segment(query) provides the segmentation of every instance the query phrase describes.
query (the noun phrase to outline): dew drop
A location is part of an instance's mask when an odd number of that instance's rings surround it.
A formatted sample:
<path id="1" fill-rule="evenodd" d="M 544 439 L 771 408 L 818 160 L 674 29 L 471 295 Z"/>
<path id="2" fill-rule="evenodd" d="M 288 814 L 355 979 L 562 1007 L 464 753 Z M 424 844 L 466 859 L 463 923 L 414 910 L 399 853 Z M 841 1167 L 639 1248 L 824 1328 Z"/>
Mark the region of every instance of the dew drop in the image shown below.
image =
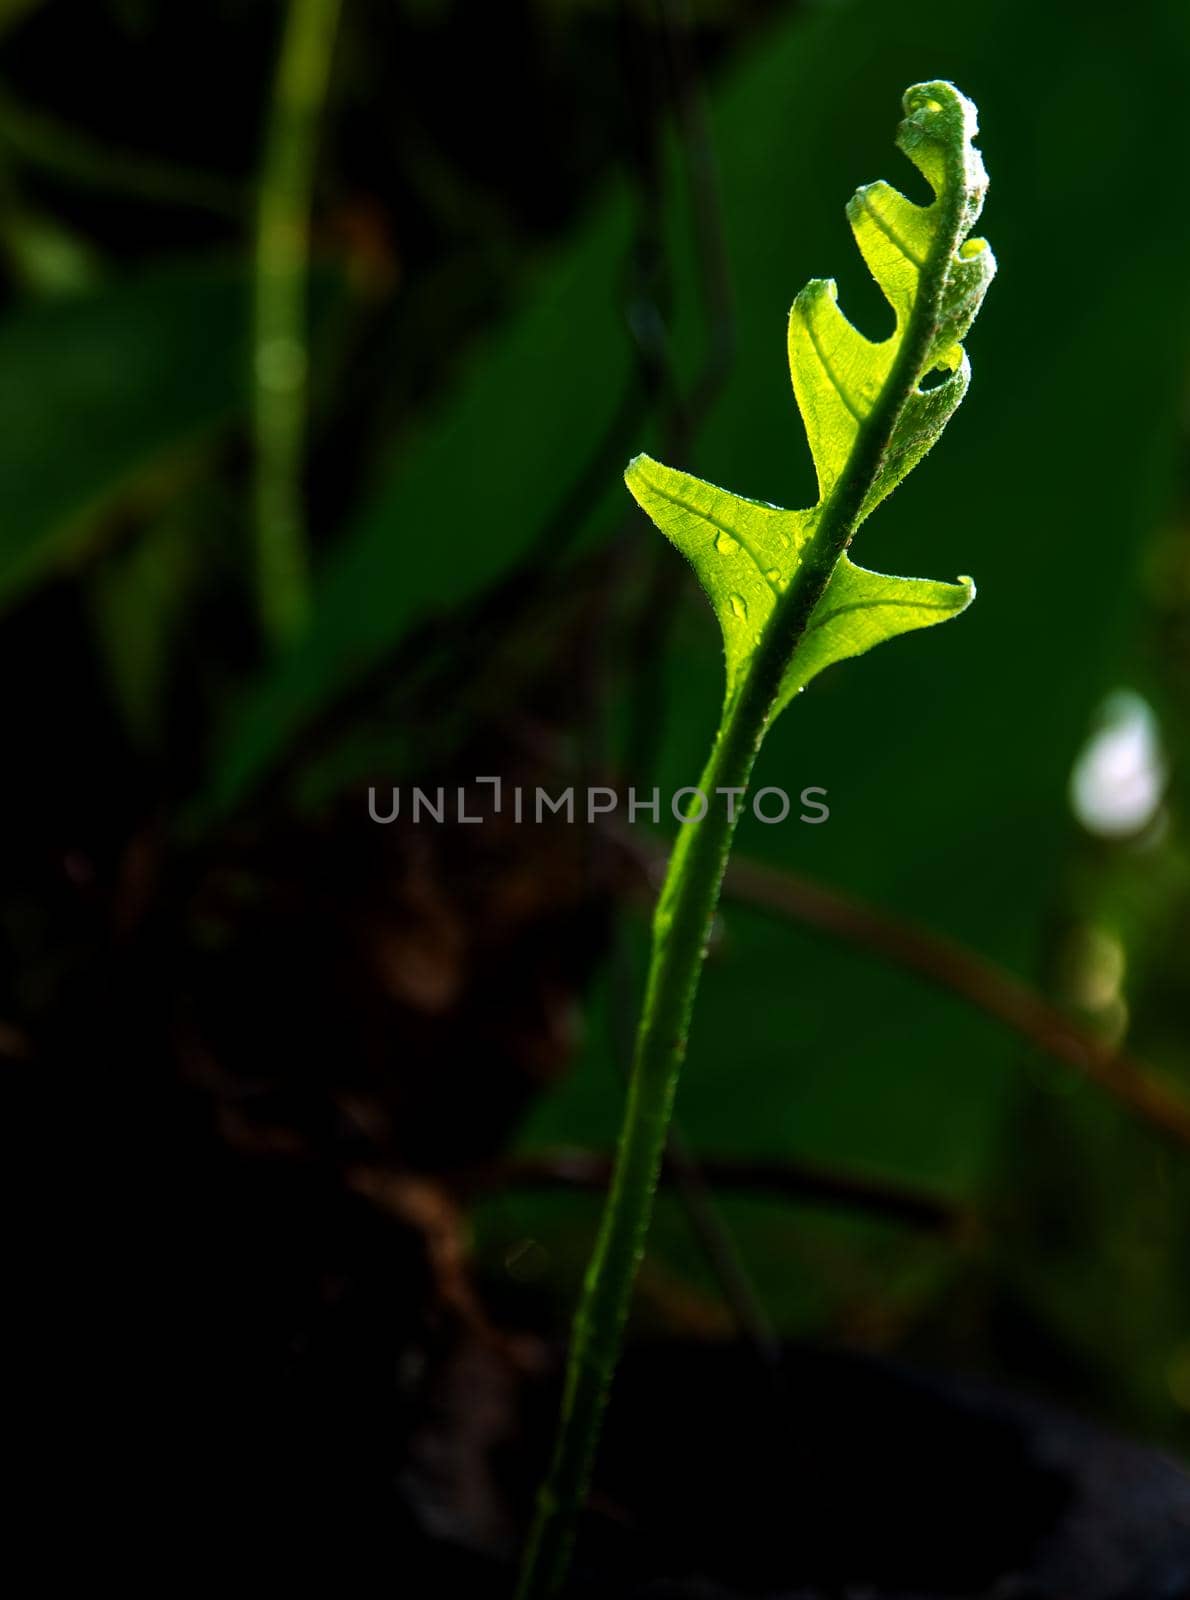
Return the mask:
<path id="1" fill-rule="evenodd" d="M 721 555 L 728 556 L 736 554 L 739 549 L 739 543 L 726 532 L 720 532 L 715 540 L 716 548 Z"/>
<path id="2" fill-rule="evenodd" d="M 768 582 L 775 584 L 779 582 L 781 574 L 778 568 L 769 568 L 766 573 L 766 578 Z"/>
<path id="3" fill-rule="evenodd" d="M 748 615 L 748 610 L 747 603 L 741 595 L 734 593 L 729 596 L 729 602 L 735 615 L 742 620 L 746 620 Z"/>

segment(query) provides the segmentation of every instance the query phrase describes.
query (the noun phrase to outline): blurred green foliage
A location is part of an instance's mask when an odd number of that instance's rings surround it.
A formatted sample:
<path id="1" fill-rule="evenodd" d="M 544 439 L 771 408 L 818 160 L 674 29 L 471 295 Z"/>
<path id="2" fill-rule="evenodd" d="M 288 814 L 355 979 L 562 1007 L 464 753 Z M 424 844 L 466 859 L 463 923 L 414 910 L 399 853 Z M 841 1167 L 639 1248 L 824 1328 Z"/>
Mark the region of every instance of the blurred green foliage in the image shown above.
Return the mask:
<path id="1" fill-rule="evenodd" d="M 84 287 L 31 286 L 11 254 L 0 334 L 0 645 L 40 681 L 47 717 L 73 705 L 97 739 L 136 745 L 136 805 L 217 827 L 267 780 L 309 773 L 303 739 L 380 673 L 387 689 L 454 661 L 437 726 L 347 721 L 322 766 L 321 795 L 389 762 L 393 781 L 417 781 L 419 756 L 525 668 L 595 561 L 628 557 L 630 602 L 650 579 L 635 552 L 656 537 L 625 499 L 620 473 L 630 454 L 674 445 L 672 390 L 693 391 L 717 334 L 707 299 L 698 153 L 679 108 L 652 164 L 598 148 L 601 110 L 628 150 L 635 140 L 606 110 L 620 81 L 602 6 L 527 8 L 507 23 L 510 52 L 531 36 L 551 63 L 539 174 L 494 105 L 427 90 L 454 7 L 365 8 L 345 28 L 330 107 L 315 247 L 349 286 L 314 370 L 309 501 L 319 557 L 309 632 L 271 666 L 251 638 L 246 463 L 248 228 L 232 214 L 148 200 L 26 167 L 0 131 L 0 210 L 45 220 L 84 250 Z M 828 826 L 743 824 L 740 851 L 828 882 L 965 941 L 1116 1033 L 1190 1091 L 1190 901 L 1185 808 L 1190 537 L 1185 411 L 1190 243 L 1181 206 L 1190 16 L 1176 0 L 1138 4 L 854 0 L 852 4 L 718 8 L 694 32 L 710 67 L 709 120 L 731 286 L 734 360 L 680 464 L 781 505 L 813 501 L 811 460 L 791 427 L 783 325 L 795 289 L 831 269 L 857 326 L 878 338 L 890 317 L 853 253 L 838 199 L 871 177 L 905 82 L 950 77 L 979 103 L 1000 277 L 971 346 L 976 381 L 927 477 L 902 485 L 866 538 L 863 559 L 885 570 L 974 575 L 981 598 L 962 628 L 900 643 L 875 670 L 839 664 L 781 721 L 764 750 L 767 781 L 829 790 Z M 677 1116 L 695 1151 L 832 1162 L 941 1188 L 984 1215 L 981 1239 L 963 1249 L 886 1224 L 735 1198 L 723 1202 L 761 1297 L 783 1329 L 856 1338 L 1022 1375 L 1169 1438 L 1190 1416 L 1190 1187 L 1185 1156 L 962 1002 L 801 927 L 726 903 L 699 1005 Z M 171 25 L 167 7 L 77 7 L 46 0 L 4 33 L 0 81 L 89 138 L 202 168 L 234 192 L 250 181 L 278 9 L 226 7 Z M 722 683 L 715 624 L 688 582 L 653 648 L 634 653 L 624 614 L 598 631 L 602 770 L 666 791 L 696 780 Z M 1081 833 L 1069 813 L 1068 775 L 1105 692 L 1122 683 L 1146 693 L 1162 727 L 1171 773 L 1159 823 L 1140 838 L 1106 841 Z M 630 912 L 586 1008 L 576 1068 L 531 1110 L 522 1143 L 607 1146 L 618 1120 L 626 1042 L 639 990 L 645 918 Z M 588 1198 L 493 1200 L 477 1216 L 478 1250 L 494 1278 L 530 1239 L 551 1304 L 571 1291 L 596 1213 Z M 52 103 L 58 26 L 79 41 L 141 41 L 145 104 Z M 166 114 L 183 47 L 236 66 L 223 115 L 180 135 Z M 711 1292 L 709 1275 L 668 1201 L 657 1229 L 654 1271 Z M 8 781 L 36 815 L 44 749 L 23 723 Z M 569 726 L 557 749 L 559 783 L 586 770 L 591 730 Z M 475 660 L 493 613 L 524 622 L 526 643 Z M 644 53 L 655 35 L 647 8 L 630 37 Z M 6 962 L 3 1006 L 28 992 Z M 1093 984 L 1107 941 L 1115 975 Z M 98 676 L 112 721 L 95 723 Z"/>
<path id="2" fill-rule="evenodd" d="M 0 492 L 6 512 L 0 558 L 0 605 L 10 605 L 23 591 L 70 561 L 80 561 L 108 524 L 113 506 L 145 492 L 153 497 L 153 480 L 165 473 L 172 493 L 181 458 L 202 448 L 219 425 L 228 423 L 242 404 L 247 281 L 241 270 L 180 263 L 123 281 L 13 309 L 0 326 L 0 425 L 6 444 L 0 464 Z"/>

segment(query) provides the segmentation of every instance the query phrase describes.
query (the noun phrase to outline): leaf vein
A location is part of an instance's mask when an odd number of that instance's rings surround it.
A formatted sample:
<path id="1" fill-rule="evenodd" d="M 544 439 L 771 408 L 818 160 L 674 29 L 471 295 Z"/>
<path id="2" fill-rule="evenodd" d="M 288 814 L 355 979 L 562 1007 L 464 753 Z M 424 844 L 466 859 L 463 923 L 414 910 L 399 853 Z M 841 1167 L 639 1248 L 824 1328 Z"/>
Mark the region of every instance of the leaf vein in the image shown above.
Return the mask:
<path id="1" fill-rule="evenodd" d="M 803 638 L 823 627 L 845 613 L 864 610 L 885 608 L 908 609 L 917 609 L 946 612 L 953 608 L 948 604 L 939 602 L 913 601 L 886 598 L 856 601 L 835 607 L 818 620 L 811 619 L 803 634 Z"/>
<path id="2" fill-rule="evenodd" d="M 867 414 L 859 409 L 845 388 L 820 344 L 818 336 L 809 318 L 803 318 L 803 323 L 808 333 L 811 345 L 826 376 L 848 412 L 861 427 L 867 419 Z"/>
<path id="3" fill-rule="evenodd" d="M 877 210 L 866 193 L 862 196 L 862 205 L 877 227 L 901 254 L 920 272 L 924 266 L 924 259 L 918 256 L 898 233 Z"/>
<path id="4" fill-rule="evenodd" d="M 671 504 L 715 528 L 740 544 L 775 597 L 780 599 L 780 591 L 769 577 L 765 564 L 738 528 L 718 519 L 705 510 L 687 502 L 671 492 L 654 484 L 650 486 L 653 492 Z"/>

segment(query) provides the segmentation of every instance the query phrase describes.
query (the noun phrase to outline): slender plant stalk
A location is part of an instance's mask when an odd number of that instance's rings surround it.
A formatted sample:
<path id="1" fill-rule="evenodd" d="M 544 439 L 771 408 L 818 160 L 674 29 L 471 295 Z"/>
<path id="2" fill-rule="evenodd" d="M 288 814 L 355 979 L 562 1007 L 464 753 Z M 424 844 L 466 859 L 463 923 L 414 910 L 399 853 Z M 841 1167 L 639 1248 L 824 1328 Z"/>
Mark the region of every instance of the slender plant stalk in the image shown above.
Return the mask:
<path id="1" fill-rule="evenodd" d="M 573 1324 L 558 1435 L 522 1564 L 516 1600 L 550 1600 L 560 1592 L 568 1571 L 577 1518 L 588 1486 L 610 1387 L 617 1363 L 635 1275 L 643 1254 L 696 993 L 740 806 L 717 803 L 719 789 L 745 792 L 788 665 L 841 556 L 851 542 L 867 496 L 885 461 L 898 420 L 928 365 L 949 265 L 965 222 L 961 152 L 953 151 L 933 248 L 920 269 L 919 292 L 891 371 L 842 474 L 819 509 L 814 533 L 736 692 L 728 703 L 698 788 L 711 800 L 703 819 L 682 825 L 654 915 L 651 959 L 630 1084 L 609 1195 Z"/>
<path id="2" fill-rule="evenodd" d="M 331 60 L 342 0 L 291 0 L 286 18 L 269 121 L 258 198 L 255 261 L 253 359 L 255 459 L 255 512 L 259 608 L 264 635 L 275 648 L 288 642 L 304 626 L 309 606 L 309 559 L 302 483 L 308 390 L 307 300 L 311 203 L 319 125 L 325 103 Z"/>

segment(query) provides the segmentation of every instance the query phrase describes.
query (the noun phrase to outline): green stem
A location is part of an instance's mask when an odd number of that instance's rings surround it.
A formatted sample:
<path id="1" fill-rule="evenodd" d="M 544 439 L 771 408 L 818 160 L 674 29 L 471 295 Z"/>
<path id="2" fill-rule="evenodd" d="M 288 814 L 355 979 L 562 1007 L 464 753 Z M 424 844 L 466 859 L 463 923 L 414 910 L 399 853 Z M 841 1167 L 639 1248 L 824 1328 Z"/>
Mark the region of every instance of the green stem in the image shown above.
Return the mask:
<path id="1" fill-rule="evenodd" d="M 699 785 L 710 804 L 705 820 L 685 824 L 673 852 L 655 916 L 653 949 L 643 1014 L 611 1189 L 574 1324 L 558 1440 L 552 1467 L 539 1496 L 536 1520 L 525 1555 L 517 1600 L 541 1600 L 558 1592 L 568 1568 L 576 1514 L 586 1490 L 638 1262 L 642 1257 L 705 947 L 739 810 L 714 794 L 717 787 L 747 788 L 762 726 L 738 716 L 724 726 Z"/>
<path id="2" fill-rule="evenodd" d="M 902 411 L 926 367 L 937 330 L 942 287 L 962 222 L 962 186 L 953 172 L 941 226 L 930 258 L 922 265 L 918 296 L 892 371 L 845 468 L 820 511 L 818 523 L 800 566 L 761 638 L 743 681 L 727 706 L 699 787 L 709 802 L 705 817 L 682 825 L 654 916 L 652 953 L 629 1090 L 609 1195 L 573 1325 L 558 1435 L 523 1560 L 515 1600 L 553 1600 L 566 1579 L 578 1514 L 588 1487 L 610 1386 L 619 1355 L 636 1270 L 642 1257 L 701 969 L 742 799 L 720 805 L 717 790 L 745 791 L 785 673 L 815 607 L 860 520 L 868 491 L 879 473 Z"/>
<path id="3" fill-rule="evenodd" d="M 309 561 L 302 481 L 307 408 L 309 355 L 306 323 L 310 222 L 318 129 L 325 101 L 341 0 L 290 0 L 282 41 L 259 189 L 255 259 L 253 357 L 255 461 L 255 511 L 259 607 L 264 634 L 275 647 L 286 643 L 303 628 L 309 609 Z"/>

